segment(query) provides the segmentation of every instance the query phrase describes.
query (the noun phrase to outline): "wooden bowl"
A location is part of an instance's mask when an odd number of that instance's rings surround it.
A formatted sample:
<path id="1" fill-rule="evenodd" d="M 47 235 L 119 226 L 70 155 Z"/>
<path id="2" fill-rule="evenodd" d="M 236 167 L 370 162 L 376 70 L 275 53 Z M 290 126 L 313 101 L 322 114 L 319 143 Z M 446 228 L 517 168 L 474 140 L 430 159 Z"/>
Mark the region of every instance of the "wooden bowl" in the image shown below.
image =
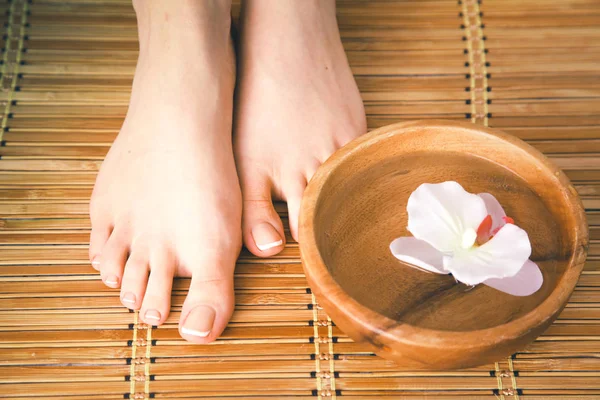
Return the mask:
<path id="1" fill-rule="evenodd" d="M 502 132 L 466 123 L 433 120 L 396 124 L 378 129 L 353 141 L 334 154 L 316 173 L 305 192 L 300 217 L 300 250 L 306 276 L 317 299 L 338 326 L 355 341 L 365 343 L 368 349 L 407 368 L 444 369 L 469 367 L 495 361 L 520 349 L 543 332 L 564 308 L 583 268 L 588 244 L 588 233 L 584 210 L 575 190 L 565 175 L 542 154 L 520 140 Z M 488 192 L 494 195 L 517 224 L 528 232 L 533 248 L 531 259 L 540 265 L 545 281 L 539 292 L 527 297 L 511 296 L 484 285 L 469 289 L 449 276 L 426 273 L 407 266 L 393 257 L 388 247 L 394 238 L 408 235 L 406 206 L 409 195 L 422 183 L 435 183 L 455 180 L 471 193 Z"/>

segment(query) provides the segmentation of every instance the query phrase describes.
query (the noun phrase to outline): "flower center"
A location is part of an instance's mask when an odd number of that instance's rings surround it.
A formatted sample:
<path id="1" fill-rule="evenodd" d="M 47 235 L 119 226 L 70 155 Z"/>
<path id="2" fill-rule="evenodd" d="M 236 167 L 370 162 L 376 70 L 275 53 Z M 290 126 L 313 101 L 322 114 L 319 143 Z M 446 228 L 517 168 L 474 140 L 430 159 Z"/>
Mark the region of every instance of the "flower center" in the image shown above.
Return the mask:
<path id="1" fill-rule="evenodd" d="M 488 214 L 484 219 L 479 226 L 477 230 L 477 244 L 482 245 L 488 241 L 492 235 L 491 231 L 492 223 L 493 223 L 491 215 Z"/>
<path id="2" fill-rule="evenodd" d="M 474 229 L 470 228 L 468 228 L 468 229 L 464 231 L 462 236 L 461 247 L 464 249 L 470 249 L 474 245 L 477 238 L 477 233 Z"/>

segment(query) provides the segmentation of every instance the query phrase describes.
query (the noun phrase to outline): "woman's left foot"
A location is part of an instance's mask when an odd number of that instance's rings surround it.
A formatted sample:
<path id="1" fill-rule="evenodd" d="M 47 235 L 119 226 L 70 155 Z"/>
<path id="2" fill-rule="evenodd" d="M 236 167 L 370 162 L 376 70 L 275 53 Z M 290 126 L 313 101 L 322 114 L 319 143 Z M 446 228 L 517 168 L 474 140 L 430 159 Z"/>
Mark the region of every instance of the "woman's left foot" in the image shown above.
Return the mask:
<path id="1" fill-rule="evenodd" d="M 242 9 L 237 91 L 234 124 L 234 149 L 243 197 L 243 237 L 245 245 L 253 254 L 263 257 L 274 255 L 283 249 L 285 238 L 282 223 L 272 204 L 273 199 L 287 201 L 291 234 L 298 241 L 298 219 L 301 200 L 305 187 L 318 167 L 337 149 L 356 137 L 366 132 L 365 110 L 342 45 L 336 20 L 334 0 L 279 0 L 275 2 L 260 0 L 246 0 Z"/>

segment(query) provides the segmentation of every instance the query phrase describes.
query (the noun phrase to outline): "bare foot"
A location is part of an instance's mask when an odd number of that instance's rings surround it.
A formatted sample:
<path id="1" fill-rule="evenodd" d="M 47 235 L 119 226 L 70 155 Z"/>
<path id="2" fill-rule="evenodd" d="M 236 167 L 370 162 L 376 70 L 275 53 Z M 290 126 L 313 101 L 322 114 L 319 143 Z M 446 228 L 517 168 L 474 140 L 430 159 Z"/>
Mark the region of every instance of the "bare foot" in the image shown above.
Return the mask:
<path id="1" fill-rule="evenodd" d="M 242 12 L 237 96 L 234 123 L 234 151 L 243 194 L 243 236 L 246 247 L 257 256 L 270 256 L 283 250 L 285 238 L 281 221 L 272 205 L 272 198 L 287 200 L 291 233 L 294 239 L 298 239 L 298 216 L 301 199 L 306 185 L 318 167 L 337 149 L 354 138 L 366 132 L 366 121 L 364 107 L 342 46 L 335 15 L 335 4 L 333 0 L 312 0 L 308 1 L 280 0 L 273 2 L 258 0 L 245 0 Z"/>
<path id="2" fill-rule="evenodd" d="M 191 287 L 184 303 L 179 326 L 181 335 L 188 340 L 202 343 L 212 341 L 221 334 L 231 315 L 234 303 L 233 270 L 241 245 L 241 196 L 233 158 L 231 138 L 232 101 L 235 78 L 234 56 L 230 36 L 230 6 L 227 1 L 181 2 L 135 2 L 139 25 L 140 51 L 129 109 L 125 122 L 99 173 L 91 202 L 92 232 L 90 242 L 90 260 L 108 287 L 121 288 L 121 302 L 127 307 L 138 310 L 146 324 L 161 325 L 169 314 L 173 276 L 191 277 Z"/>

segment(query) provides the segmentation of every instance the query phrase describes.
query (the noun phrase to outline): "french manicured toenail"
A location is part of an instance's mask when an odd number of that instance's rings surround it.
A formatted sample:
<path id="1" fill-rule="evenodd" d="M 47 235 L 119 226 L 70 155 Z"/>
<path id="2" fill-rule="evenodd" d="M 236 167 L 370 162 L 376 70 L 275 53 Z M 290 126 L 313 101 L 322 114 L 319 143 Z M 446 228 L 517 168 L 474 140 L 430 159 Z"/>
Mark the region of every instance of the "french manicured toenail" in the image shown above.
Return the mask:
<path id="1" fill-rule="evenodd" d="M 133 304 L 137 303 L 136 302 L 136 297 L 133 293 L 127 292 L 122 297 L 122 301 L 126 303 Z"/>
<path id="2" fill-rule="evenodd" d="M 200 305 L 194 308 L 187 317 L 181 330 L 181 333 L 199 337 L 205 337 L 209 335 L 214 323 L 216 312 L 212 307 Z"/>
<path id="3" fill-rule="evenodd" d="M 282 245 L 283 241 L 280 235 L 276 229 L 270 224 L 265 222 L 255 225 L 252 229 L 252 235 L 254 239 L 255 243 L 257 247 L 260 251 L 265 251 Z"/>
<path id="4" fill-rule="evenodd" d="M 161 317 L 161 314 L 156 310 L 147 310 L 144 315 L 144 319 L 147 320 L 149 320 L 160 321 Z"/>
<path id="5" fill-rule="evenodd" d="M 100 263 L 100 261 L 96 258 L 94 258 L 91 262 L 92 266 L 97 267 L 99 267 Z"/>
<path id="6" fill-rule="evenodd" d="M 117 276 L 113 275 L 108 275 L 104 280 L 105 283 L 111 285 L 116 285 L 119 283 L 119 279 Z"/>

